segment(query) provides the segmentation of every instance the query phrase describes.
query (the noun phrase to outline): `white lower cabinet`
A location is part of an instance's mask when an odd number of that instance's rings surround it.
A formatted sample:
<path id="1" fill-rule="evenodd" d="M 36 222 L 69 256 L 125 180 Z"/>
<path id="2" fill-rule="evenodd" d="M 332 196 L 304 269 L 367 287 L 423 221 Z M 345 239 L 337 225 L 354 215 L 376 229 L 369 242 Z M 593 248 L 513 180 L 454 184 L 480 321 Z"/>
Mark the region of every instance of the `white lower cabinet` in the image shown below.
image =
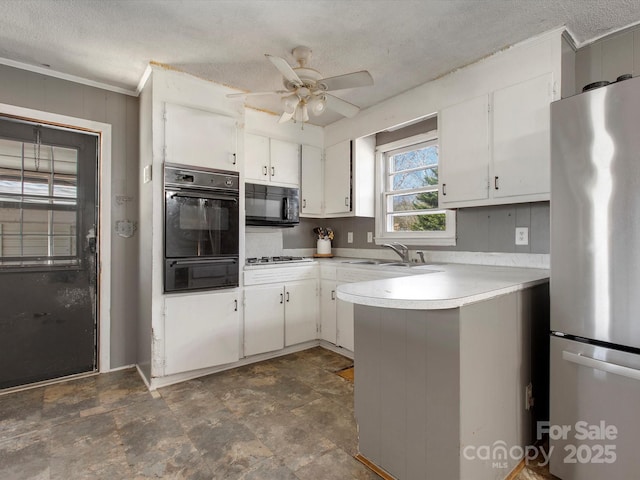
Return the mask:
<path id="1" fill-rule="evenodd" d="M 322 279 L 321 282 L 320 305 L 320 316 L 321 320 L 320 337 L 321 339 L 349 350 L 353 352 L 354 344 L 353 305 L 354 304 L 337 299 L 336 292 L 337 286 L 341 284 L 333 280 Z"/>
<path id="2" fill-rule="evenodd" d="M 289 346 L 307 341 L 315 340 L 317 337 L 317 330 L 318 310 L 317 306 L 318 294 L 318 281 L 307 280 L 298 282 L 285 284 L 285 346 Z"/>
<path id="3" fill-rule="evenodd" d="M 206 293 L 165 296 L 165 358 L 164 375 L 170 375 L 234 362 L 240 359 L 240 320 L 238 308 L 238 292 L 226 292 L 224 293 Z"/>
<path id="4" fill-rule="evenodd" d="M 336 304 L 337 339 L 337 345 L 351 351 L 354 351 L 354 304 L 352 303 L 337 299 Z"/>
<path id="5" fill-rule="evenodd" d="M 244 315 L 244 352 L 245 356 L 268 352 L 284 348 L 284 289 L 282 285 L 260 285 L 245 288 Z"/>
<path id="6" fill-rule="evenodd" d="M 337 344 L 337 316 L 336 305 L 337 301 L 336 292 L 337 285 L 335 280 L 330 280 L 322 279 L 320 282 L 320 317 L 321 321 L 320 326 L 320 338 L 330 343 Z"/>
<path id="7" fill-rule="evenodd" d="M 315 279 L 292 280 L 285 283 L 270 283 L 246 286 L 244 292 L 244 355 L 248 356 L 278 350 L 285 347 L 317 339 L 318 323 L 318 283 Z M 295 270 L 283 271 L 283 275 L 296 276 Z M 309 276 L 306 269 L 299 273 L 303 276 Z M 277 277 L 277 273 L 273 273 L 268 279 L 272 280 Z M 260 281 L 267 281 L 267 277 L 263 277 Z M 269 274 L 266 269 L 261 272 Z"/>

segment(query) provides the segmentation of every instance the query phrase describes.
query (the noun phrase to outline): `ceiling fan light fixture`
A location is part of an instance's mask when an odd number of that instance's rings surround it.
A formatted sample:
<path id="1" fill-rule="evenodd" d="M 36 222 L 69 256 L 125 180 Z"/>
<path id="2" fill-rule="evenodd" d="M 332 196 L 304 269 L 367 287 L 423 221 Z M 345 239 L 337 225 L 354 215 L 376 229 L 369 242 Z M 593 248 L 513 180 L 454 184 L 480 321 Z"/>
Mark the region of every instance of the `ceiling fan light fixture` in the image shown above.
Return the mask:
<path id="1" fill-rule="evenodd" d="M 296 110 L 293 117 L 294 121 L 303 123 L 309 121 L 309 117 L 307 105 L 303 103 L 301 103 Z"/>
<path id="2" fill-rule="evenodd" d="M 324 96 L 315 96 L 308 102 L 308 106 L 314 116 L 318 116 L 322 114 L 326 109 L 326 100 Z"/>
<path id="3" fill-rule="evenodd" d="M 281 102 L 283 109 L 286 113 L 293 114 L 299 102 L 299 98 L 296 94 L 292 94 L 282 98 Z"/>

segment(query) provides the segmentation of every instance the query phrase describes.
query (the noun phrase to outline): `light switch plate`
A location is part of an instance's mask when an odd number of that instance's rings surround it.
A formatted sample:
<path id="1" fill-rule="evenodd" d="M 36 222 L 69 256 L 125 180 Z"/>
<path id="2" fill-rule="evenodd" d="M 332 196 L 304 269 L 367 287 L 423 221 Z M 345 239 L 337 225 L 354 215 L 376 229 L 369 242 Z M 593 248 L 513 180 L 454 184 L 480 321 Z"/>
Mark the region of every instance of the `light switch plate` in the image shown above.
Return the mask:
<path id="1" fill-rule="evenodd" d="M 528 245 L 529 243 L 529 236 L 528 227 L 516 227 L 515 232 L 515 244 L 518 245 Z"/>
<path id="2" fill-rule="evenodd" d="M 152 166 L 150 165 L 146 165 L 143 170 L 143 183 L 148 183 L 152 181 Z"/>
<path id="3" fill-rule="evenodd" d="M 367 232 L 367 241 L 368 243 L 372 243 L 373 241 L 373 232 Z"/>
<path id="4" fill-rule="evenodd" d="M 348 232 L 347 235 L 347 243 L 353 243 L 353 232 Z"/>

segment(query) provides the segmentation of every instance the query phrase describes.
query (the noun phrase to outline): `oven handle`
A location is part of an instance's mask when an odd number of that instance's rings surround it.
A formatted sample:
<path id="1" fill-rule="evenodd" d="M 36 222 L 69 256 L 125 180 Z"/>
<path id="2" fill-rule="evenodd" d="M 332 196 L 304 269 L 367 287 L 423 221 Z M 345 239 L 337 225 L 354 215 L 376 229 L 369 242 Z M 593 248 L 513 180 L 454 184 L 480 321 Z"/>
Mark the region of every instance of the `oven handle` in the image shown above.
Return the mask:
<path id="1" fill-rule="evenodd" d="M 234 203 L 238 203 L 238 198 L 235 196 L 231 196 L 219 195 L 203 193 L 175 193 L 170 195 L 172 199 L 177 197 L 198 199 L 203 198 L 207 199 L 218 200 L 233 201 Z"/>
<path id="2" fill-rule="evenodd" d="M 176 260 L 171 262 L 171 266 L 180 265 L 199 265 L 197 264 L 204 265 L 214 263 L 230 263 L 234 264 L 238 262 L 238 260 L 234 258 L 229 259 L 225 258 L 223 259 L 194 259 Z"/>

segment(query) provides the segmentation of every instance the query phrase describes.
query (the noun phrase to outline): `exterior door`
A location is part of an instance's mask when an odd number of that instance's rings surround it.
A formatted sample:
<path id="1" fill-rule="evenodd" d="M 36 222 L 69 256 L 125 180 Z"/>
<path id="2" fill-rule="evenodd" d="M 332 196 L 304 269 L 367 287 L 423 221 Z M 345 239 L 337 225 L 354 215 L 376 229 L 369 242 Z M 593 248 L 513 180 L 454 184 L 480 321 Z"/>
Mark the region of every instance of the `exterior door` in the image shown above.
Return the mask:
<path id="1" fill-rule="evenodd" d="M 0 304 L 0 388 L 7 388 L 96 370 L 97 366 L 97 168 L 98 136 L 30 123 L 2 117 L 0 121 Z"/>

